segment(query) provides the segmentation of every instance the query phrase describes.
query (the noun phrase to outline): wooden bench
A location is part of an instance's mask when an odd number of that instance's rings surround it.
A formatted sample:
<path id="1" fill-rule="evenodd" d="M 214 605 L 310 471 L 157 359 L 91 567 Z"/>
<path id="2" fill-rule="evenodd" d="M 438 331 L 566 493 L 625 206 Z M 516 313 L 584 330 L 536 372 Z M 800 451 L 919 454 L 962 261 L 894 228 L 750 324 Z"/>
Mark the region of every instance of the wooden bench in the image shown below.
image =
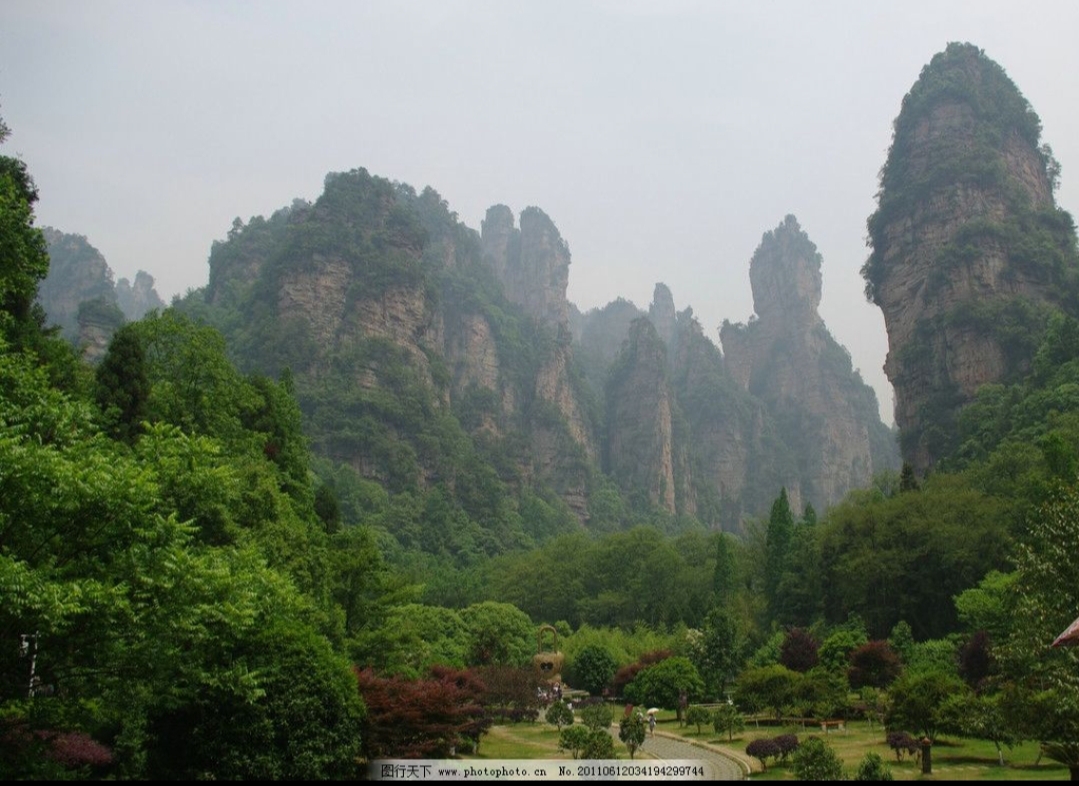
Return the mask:
<path id="1" fill-rule="evenodd" d="M 845 731 L 845 720 L 822 720 L 820 723 L 821 730 L 827 734 L 833 728 L 839 731 Z"/>

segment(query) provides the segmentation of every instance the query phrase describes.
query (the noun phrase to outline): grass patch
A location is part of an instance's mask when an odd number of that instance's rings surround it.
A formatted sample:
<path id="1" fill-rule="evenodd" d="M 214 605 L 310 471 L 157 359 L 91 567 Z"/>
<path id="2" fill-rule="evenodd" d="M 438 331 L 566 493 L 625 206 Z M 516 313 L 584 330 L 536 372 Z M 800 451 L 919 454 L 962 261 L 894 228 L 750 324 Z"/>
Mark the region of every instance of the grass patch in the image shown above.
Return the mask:
<path id="1" fill-rule="evenodd" d="M 515 724 L 492 726 L 487 734 L 480 739 L 479 753 L 461 758 L 474 759 L 571 759 L 570 754 L 558 751 L 559 730 L 553 725 L 538 721 L 534 723 L 523 722 Z"/>
<path id="2" fill-rule="evenodd" d="M 885 741 L 885 733 L 880 724 L 871 725 L 866 721 L 851 721 L 844 731 L 831 730 L 826 734 L 813 725 L 782 727 L 750 724 L 729 743 L 727 735 L 718 735 L 709 727 L 698 734 L 696 727 L 678 725 L 672 715 L 670 719 L 661 719 L 661 729 L 690 739 L 730 747 L 743 752 L 750 741 L 760 738 L 770 738 L 786 733 L 796 734 L 800 741 L 811 735 L 822 737 L 841 759 L 848 773 L 852 775 L 867 752 L 875 752 L 885 760 L 896 780 L 1068 780 L 1069 772 L 1066 767 L 1043 757 L 1039 760 L 1039 745 L 1035 741 L 1004 750 L 1005 766 L 999 766 L 996 748 L 991 742 L 953 737 L 940 738 L 932 749 L 932 775 L 923 776 L 920 762 L 905 754 L 899 762 Z M 767 771 L 751 775 L 752 780 L 794 780 L 791 768 L 770 761 Z"/>

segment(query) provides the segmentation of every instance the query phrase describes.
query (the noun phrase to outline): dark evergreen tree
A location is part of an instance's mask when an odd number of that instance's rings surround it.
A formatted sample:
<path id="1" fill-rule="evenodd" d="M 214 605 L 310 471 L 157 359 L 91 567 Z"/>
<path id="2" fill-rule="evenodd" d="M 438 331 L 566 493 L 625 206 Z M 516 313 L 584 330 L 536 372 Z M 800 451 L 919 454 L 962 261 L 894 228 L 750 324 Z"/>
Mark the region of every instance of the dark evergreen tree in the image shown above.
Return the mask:
<path id="1" fill-rule="evenodd" d="M 96 398 L 103 415 L 105 430 L 115 439 L 132 444 L 138 435 L 140 423 L 146 413 L 146 405 L 151 388 L 145 367 L 143 346 L 136 330 L 122 327 L 113 337 L 106 354 L 96 370 Z"/>
<path id="2" fill-rule="evenodd" d="M 794 520 L 785 487 L 773 503 L 766 534 L 765 575 L 765 592 L 769 607 L 774 611 L 777 599 L 777 591 L 787 560 L 790 547 L 794 532 Z"/>

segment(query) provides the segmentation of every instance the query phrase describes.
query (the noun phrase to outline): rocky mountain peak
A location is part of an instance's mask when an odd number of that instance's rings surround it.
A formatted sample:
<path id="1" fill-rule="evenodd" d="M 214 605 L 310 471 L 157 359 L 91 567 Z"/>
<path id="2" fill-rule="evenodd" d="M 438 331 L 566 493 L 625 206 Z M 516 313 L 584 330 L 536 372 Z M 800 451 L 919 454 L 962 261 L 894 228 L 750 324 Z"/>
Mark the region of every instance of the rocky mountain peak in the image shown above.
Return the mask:
<path id="1" fill-rule="evenodd" d="M 657 283 L 654 288 L 653 299 L 649 309 L 649 317 L 663 341 L 669 346 L 672 342 L 676 333 L 677 323 L 677 314 L 672 293 L 665 283 Z"/>
<path id="2" fill-rule="evenodd" d="M 1073 224 L 1069 215 L 1055 208 L 1052 191 L 1057 164 L 1047 148 L 1039 145 L 1041 122 L 1003 69 L 972 44 L 953 43 L 933 57 L 901 104 L 887 161 L 882 169 L 877 211 L 868 220 L 871 255 L 862 269 L 868 297 L 882 309 L 890 342 L 885 371 L 894 387 L 903 458 L 922 473 L 954 449 L 957 414 L 984 384 L 1014 381 L 1025 372 L 1048 312 L 1063 302 L 1075 261 Z"/>
<path id="3" fill-rule="evenodd" d="M 821 258 L 815 246 L 801 228 L 793 215 L 787 215 L 782 223 L 775 229 L 765 233 L 750 263 L 750 279 L 756 313 L 761 319 L 799 317 L 804 318 L 809 315 L 816 315 L 820 303 L 822 287 Z"/>
<path id="4" fill-rule="evenodd" d="M 777 228 L 765 233 L 750 262 L 750 277 L 758 319 L 745 324 L 724 323 L 720 331 L 727 369 L 738 384 L 765 403 L 785 432 L 784 436 L 803 471 L 801 481 L 786 490 L 798 504 L 809 502 L 821 509 L 842 497 L 848 490 L 868 484 L 874 472 L 896 465 L 896 455 L 878 415 L 876 396 L 853 369 L 848 352 L 833 339 L 818 312 L 822 289 L 821 256 L 793 215 L 787 215 Z"/>
<path id="5" fill-rule="evenodd" d="M 154 277 L 146 272 L 141 270 L 136 273 L 134 283 L 123 277 L 116 282 L 116 289 L 117 303 L 127 319 L 132 321 L 139 320 L 150 311 L 165 307 L 164 303 L 156 291 Z"/>
<path id="6" fill-rule="evenodd" d="M 496 205 L 489 209 L 481 226 L 481 252 L 502 282 L 506 296 L 539 322 L 568 330 L 569 314 L 567 295 L 570 252 L 552 220 L 538 207 L 527 207 L 520 215 L 520 229 L 514 228 L 512 211 L 504 205 Z"/>

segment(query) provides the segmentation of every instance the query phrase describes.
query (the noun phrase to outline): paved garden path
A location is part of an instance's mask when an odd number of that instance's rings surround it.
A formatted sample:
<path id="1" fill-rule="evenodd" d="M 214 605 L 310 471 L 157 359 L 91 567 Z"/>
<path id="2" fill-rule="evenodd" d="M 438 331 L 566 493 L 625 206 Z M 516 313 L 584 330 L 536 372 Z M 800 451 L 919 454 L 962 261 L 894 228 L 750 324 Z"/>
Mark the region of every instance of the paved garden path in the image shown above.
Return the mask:
<path id="1" fill-rule="evenodd" d="M 692 760 L 699 761 L 709 770 L 708 779 L 719 780 L 744 780 L 750 772 L 761 767 L 747 756 L 732 749 L 701 742 L 692 741 L 680 736 L 657 730 L 654 735 L 648 735 L 643 746 L 637 751 L 636 760 L 656 759 L 667 760 Z M 612 730 L 616 745 L 623 745 L 618 738 L 618 728 L 616 724 Z"/>

